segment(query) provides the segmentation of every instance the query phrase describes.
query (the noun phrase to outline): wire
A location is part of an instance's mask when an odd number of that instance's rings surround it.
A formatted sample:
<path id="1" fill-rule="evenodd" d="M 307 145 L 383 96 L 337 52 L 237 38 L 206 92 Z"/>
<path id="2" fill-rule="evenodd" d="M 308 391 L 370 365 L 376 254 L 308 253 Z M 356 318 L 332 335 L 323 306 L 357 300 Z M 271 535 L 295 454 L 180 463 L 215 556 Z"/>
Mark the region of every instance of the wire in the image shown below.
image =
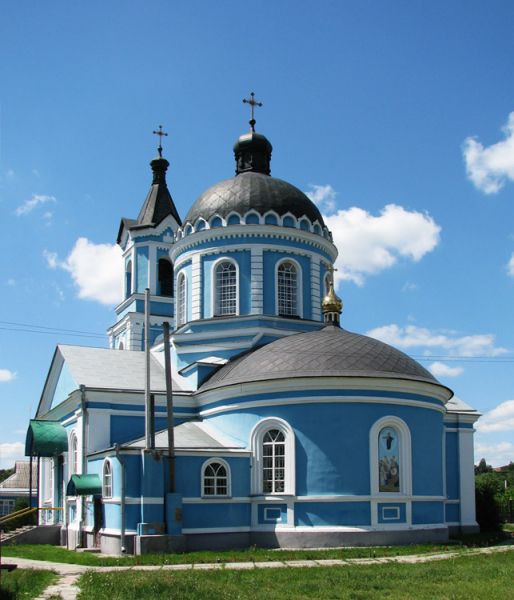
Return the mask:
<path id="1" fill-rule="evenodd" d="M 17 326 L 24 327 L 28 327 L 41 329 L 45 329 L 55 331 L 61 331 L 65 332 L 83 334 L 99 336 L 100 334 L 96 332 L 69 329 L 52 327 L 32 324 L 3 321 L 0 320 L 0 324 Z"/>
<path id="2" fill-rule="evenodd" d="M 30 333 L 49 334 L 99 339 L 105 339 L 107 335 L 94 332 L 46 326 L 33 324 L 4 321 L 0 320 L 0 325 L 0 330 L 7 331 Z M 443 360 L 447 362 L 476 363 L 491 363 L 495 364 L 504 363 L 514 363 L 514 356 L 466 356 L 444 355 L 421 355 L 409 354 L 410 357 L 421 362 L 431 362 L 437 360 Z M 142 335 L 134 332 L 132 335 L 134 342 L 142 342 Z M 11 325 L 15 327 L 6 327 L 1 325 Z"/>

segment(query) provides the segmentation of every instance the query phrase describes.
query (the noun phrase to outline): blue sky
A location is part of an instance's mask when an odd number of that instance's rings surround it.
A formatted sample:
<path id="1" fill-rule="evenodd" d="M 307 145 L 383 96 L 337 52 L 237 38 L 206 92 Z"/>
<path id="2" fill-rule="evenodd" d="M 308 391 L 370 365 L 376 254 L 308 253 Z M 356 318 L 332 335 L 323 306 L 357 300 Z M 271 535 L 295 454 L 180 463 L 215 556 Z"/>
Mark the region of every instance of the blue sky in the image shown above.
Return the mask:
<path id="1" fill-rule="evenodd" d="M 506 1 L 419 2 L 274 1 L 257 3 L 192 1 L 2 3 L 0 14 L 0 210 L 2 228 L 0 272 L 0 468 L 19 457 L 28 418 L 35 410 L 56 343 L 106 345 L 105 329 L 114 322 L 112 302 L 116 295 L 117 256 L 114 247 L 120 217 L 136 217 L 151 181 L 148 163 L 155 154 L 154 130 L 161 122 L 166 129 L 165 154 L 170 161 L 169 186 L 181 216 L 205 188 L 233 174 L 232 143 L 247 128 L 248 110 L 240 101 L 253 89 L 264 105 L 257 113 L 257 129 L 268 136 L 274 147 L 271 173 L 312 194 L 328 221 L 340 251 L 338 290 L 344 301 L 343 327 L 362 333 L 370 332 L 419 359 L 461 398 L 484 414 L 476 436 L 477 455 L 498 466 L 514 459 L 514 334 L 511 315 L 514 296 L 514 53 L 514 3 Z"/>

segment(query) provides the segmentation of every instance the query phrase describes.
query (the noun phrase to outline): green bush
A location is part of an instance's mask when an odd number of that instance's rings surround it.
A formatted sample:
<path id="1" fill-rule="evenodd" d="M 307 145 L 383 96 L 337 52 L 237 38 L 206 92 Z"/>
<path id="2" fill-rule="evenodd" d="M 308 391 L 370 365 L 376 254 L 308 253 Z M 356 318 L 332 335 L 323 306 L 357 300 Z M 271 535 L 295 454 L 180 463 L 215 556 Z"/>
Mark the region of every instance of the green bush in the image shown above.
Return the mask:
<path id="1" fill-rule="evenodd" d="M 503 491 L 501 485 L 501 480 L 493 473 L 484 473 L 476 476 L 475 480 L 476 500 L 476 511 L 477 521 L 480 526 L 481 531 L 498 531 L 501 527 L 500 508 L 499 506 L 498 497 Z"/>
<path id="2" fill-rule="evenodd" d="M 36 525 L 36 517 L 35 512 L 31 514 L 16 518 L 2 525 L 2 531 L 11 531 L 20 527 L 27 525 Z M 22 498 L 18 498 L 15 503 L 14 509 L 13 513 L 14 512 L 30 507 L 28 501 Z"/>

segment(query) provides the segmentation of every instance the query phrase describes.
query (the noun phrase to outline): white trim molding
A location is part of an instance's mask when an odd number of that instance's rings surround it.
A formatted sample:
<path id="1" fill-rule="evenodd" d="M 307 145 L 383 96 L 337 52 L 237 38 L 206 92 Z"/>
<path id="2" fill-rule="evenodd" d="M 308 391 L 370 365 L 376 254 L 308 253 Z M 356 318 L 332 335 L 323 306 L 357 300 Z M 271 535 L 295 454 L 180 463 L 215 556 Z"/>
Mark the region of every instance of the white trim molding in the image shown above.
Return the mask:
<path id="1" fill-rule="evenodd" d="M 206 460 L 202 465 L 200 473 L 200 490 L 202 498 L 206 500 L 224 499 L 230 498 L 231 494 L 231 473 L 230 466 L 227 461 L 220 457 L 213 457 Z M 214 494 L 205 494 L 205 469 L 212 464 L 220 464 L 225 468 L 226 476 L 226 494 L 217 494 L 217 477 L 214 477 Z"/>
<path id="2" fill-rule="evenodd" d="M 412 470 L 411 447 L 411 437 L 409 428 L 403 420 L 395 416 L 385 416 L 374 423 L 371 428 L 369 436 L 370 458 L 370 472 L 371 494 L 380 497 L 382 501 L 392 500 L 393 501 L 400 496 L 412 496 Z M 378 437 L 381 430 L 386 427 L 390 427 L 396 430 L 398 436 L 399 454 L 400 488 L 400 492 L 379 492 L 379 448 Z"/>
<path id="3" fill-rule="evenodd" d="M 266 432 L 272 429 L 277 429 L 284 434 L 285 442 L 285 448 L 284 467 L 285 471 L 284 486 L 284 492 L 271 494 L 274 496 L 290 496 L 295 494 L 295 435 L 291 426 L 283 419 L 276 417 L 269 417 L 258 422 L 253 428 L 250 434 L 250 445 L 252 452 L 252 464 L 251 485 L 252 495 L 263 495 L 263 479 L 262 475 L 263 467 L 263 438 Z"/>
<path id="4" fill-rule="evenodd" d="M 240 271 L 238 262 L 233 256 L 221 256 L 213 262 L 210 269 L 211 285 L 211 293 L 210 312 L 212 317 L 225 316 L 236 316 L 240 314 Z M 216 270 L 221 264 L 226 262 L 230 263 L 235 266 L 236 274 L 236 287 L 235 310 L 234 315 L 218 314 L 217 307 L 217 290 Z"/>

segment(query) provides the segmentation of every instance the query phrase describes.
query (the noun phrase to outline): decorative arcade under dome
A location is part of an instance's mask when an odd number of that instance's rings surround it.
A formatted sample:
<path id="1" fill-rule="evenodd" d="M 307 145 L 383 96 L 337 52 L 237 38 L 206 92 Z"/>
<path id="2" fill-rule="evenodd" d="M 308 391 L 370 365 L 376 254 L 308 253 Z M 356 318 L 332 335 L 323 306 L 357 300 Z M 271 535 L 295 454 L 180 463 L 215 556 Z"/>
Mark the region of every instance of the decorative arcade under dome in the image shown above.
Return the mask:
<path id="1" fill-rule="evenodd" d="M 117 322 L 109 329 L 110 349 L 57 346 L 29 434 L 39 422 L 52 424 L 65 442 L 51 447 L 42 461 L 39 499 L 43 508 L 63 501 L 61 537 L 68 547 L 95 546 L 108 553 L 243 547 L 253 544 L 269 547 L 316 547 L 446 541 L 450 532 L 476 531 L 473 459 L 473 427 L 479 415 L 415 360 L 384 342 L 340 328 L 342 302 L 334 290 L 334 266 L 338 251 L 317 207 L 300 189 L 271 175 L 271 143 L 255 130 L 254 108 L 261 105 L 253 94 L 245 101 L 251 108 L 250 132 L 239 137 L 234 147 L 236 176 L 216 183 L 197 198 L 182 222 L 165 181 L 169 164 L 162 154 L 163 128 L 154 132 L 159 138 L 157 157 L 151 161 L 152 185 L 137 219 L 122 219 L 117 240 L 122 250 L 125 270 L 125 295 L 116 310 Z M 171 323 L 171 370 L 165 356 L 169 338 L 162 337 L 164 323 Z M 144 289 L 150 289 L 149 327 L 144 331 Z M 151 352 L 141 352 L 146 335 L 150 338 Z"/>

